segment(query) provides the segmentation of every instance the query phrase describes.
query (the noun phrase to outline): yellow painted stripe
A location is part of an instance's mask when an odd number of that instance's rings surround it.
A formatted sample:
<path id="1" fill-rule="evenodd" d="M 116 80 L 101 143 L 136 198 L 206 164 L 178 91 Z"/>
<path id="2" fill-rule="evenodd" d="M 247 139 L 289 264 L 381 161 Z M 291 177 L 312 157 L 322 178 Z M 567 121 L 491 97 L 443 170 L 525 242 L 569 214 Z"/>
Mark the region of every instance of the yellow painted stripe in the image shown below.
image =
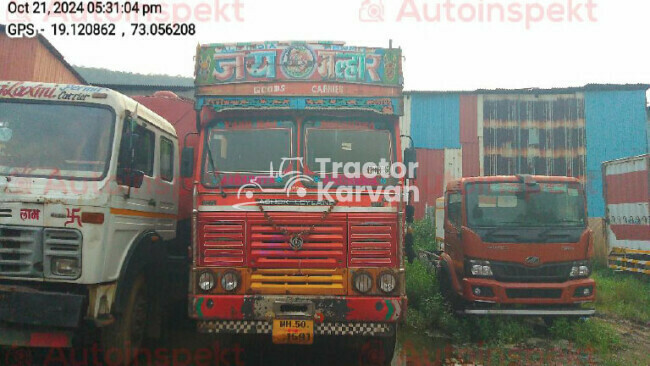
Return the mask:
<path id="1" fill-rule="evenodd" d="M 650 255 L 650 251 L 639 250 L 622 248 L 621 248 L 616 247 L 612 249 L 612 252 L 616 254 L 641 254 Z"/>
<path id="2" fill-rule="evenodd" d="M 149 218 L 176 219 L 177 219 L 177 215 L 150 212 L 133 210 L 125 209 L 111 208 L 110 211 L 111 214 L 123 216 L 133 216 Z"/>
<path id="3" fill-rule="evenodd" d="M 621 266 L 613 265 L 609 265 L 609 268 L 615 270 L 625 271 L 639 273 L 645 274 L 649 274 L 650 276 L 650 270 L 640 269 L 636 268 L 632 268 Z"/>
<path id="4" fill-rule="evenodd" d="M 610 257 L 609 260 L 614 261 L 620 262 L 624 262 L 636 264 L 646 265 L 650 264 L 650 261 L 640 260 L 632 259 L 621 257 Z"/>

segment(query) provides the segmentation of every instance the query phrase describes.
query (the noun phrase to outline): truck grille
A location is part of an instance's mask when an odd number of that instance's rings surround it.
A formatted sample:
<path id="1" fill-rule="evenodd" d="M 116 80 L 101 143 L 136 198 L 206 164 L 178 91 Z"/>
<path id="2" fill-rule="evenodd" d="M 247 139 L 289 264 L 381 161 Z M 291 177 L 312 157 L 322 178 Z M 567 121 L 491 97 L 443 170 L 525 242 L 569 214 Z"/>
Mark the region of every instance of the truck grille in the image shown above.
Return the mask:
<path id="1" fill-rule="evenodd" d="M 530 299 L 534 298 L 555 299 L 560 298 L 562 294 L 562 289 L 506 289 L 506 294 L 508 298 L 515 299 Z"/>
<path id="2" fill-rule="evenodd" d="M 259 268 L 322 268 L 345 267 L 347 234 L 344 224 L 317 224 L 309 234 L 303 236 L 303 244 L 301 250 L 293 250 L 289 243 L 289 238 L 276 230 L 269 223 L 252 224 L 250 231 L 250 242 L 251 264 Z M 310 222 L 299 226 L 294 224 L 295 220 L 285 223 L 277 222 L 277 225 L 291 233 L 297 233 L 310 229 Z"/>
<path id="3" fill-rule="evenodd" d="M 559 283 L 567 281 L 571 270 L 572 262 L 545 264 L 534 268 L 515 263 L 495 262 L 491 262 L 491 266 L 494 276 L 497 281 L 508 282 L 535 283 Z"/>
<path id="4" fill-rule="evenodd" d="M 244 264 L 244 234 L 245 223 L 240 220 L 235 222 L 223 222 L 207 223 L 200 226 L 201 248 L 200 265 L 211 266 L 240 266 Z"/>
<path id="5" fill-rule="evenodd" d="M 254 293 L 261 294 L 297 294 L 301 295 L 318 294 L 343 295 L 345 291 L 346 278 L 344 270 L 340 269 L 259 269 L 252 272 L 250 279 L 250 288 Z"/>
<path id="6" fill-rule="evenodd" d="M 12 216 L 12 210 L 10 209 L 0 209 L 0 218 L 11 218 Z"/>
<path id="7" fill-rule="evenodd" d="M 0 226 L 0 275 L 4 276 L 37 277 L 42 275 L 43 268 L 42 245 L 42 228 L 22 227 Z"/>
<path id="8" fill-rule="evenodd" d="M 396 225 L 385 223 L 350 223 L 350 266 L 392 266 L 396 264 L 396 245 L 393 244 L 396 237 Z"/>

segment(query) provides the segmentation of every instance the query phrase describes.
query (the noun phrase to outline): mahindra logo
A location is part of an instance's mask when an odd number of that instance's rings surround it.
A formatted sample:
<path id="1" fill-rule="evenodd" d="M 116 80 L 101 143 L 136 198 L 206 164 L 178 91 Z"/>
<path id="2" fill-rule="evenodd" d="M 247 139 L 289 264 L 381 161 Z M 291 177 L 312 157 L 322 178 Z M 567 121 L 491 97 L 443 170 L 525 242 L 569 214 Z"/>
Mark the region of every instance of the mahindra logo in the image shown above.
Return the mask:
<path id="1" fill-rule="evenodd" d="M 537 265 L 540 263 L 540 259 L 539 257 L 531 256 L 532 257 L 528 257 L 525 259 L 525 263 L 529 265 Z"/>

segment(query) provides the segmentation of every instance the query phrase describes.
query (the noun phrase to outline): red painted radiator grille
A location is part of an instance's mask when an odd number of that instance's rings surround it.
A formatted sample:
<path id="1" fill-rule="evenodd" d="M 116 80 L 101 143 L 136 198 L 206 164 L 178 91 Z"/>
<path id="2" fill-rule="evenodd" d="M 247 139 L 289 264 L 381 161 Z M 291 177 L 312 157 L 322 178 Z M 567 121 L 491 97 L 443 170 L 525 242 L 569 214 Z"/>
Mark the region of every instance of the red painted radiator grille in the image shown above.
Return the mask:
<path id="1" fill-rule="evenodd" d="M 269 223 L 251 223 L 250 232 L 250 257 L 252 266 L 260 268 L 340 268 L 345 267 L 346 257 L 346 241 L 347 235 L 344 223 L 331 223 L 319 224 L 307 235 L 303 236 L 304 242 L 301 250 L 292 250 L 288 237 L 275 230 Z M 309 229 L 310 223 L 298 225 L 291 223 L 276 222 L 278 226 L 293 234 Z"/>
<path id="2" fill-rule="evenodd" d="M 396 231 L 396 225 L 388 223 L 350 223 L 350 256 L 349 263 L 350 267 L 379 266 L 392 266 L 396 264 L 396 253 L 395 249 Z"/>
<path id="3" fill-rule="evenodd" d="M 231 222 L 219 221 L 221 222 L 204 223 L 200 224 L 199 235 L 201 239 L 199 264 L 206 266 L 240 266 L 244 264 L 245 260 L 244 241 L 245 223 L 238 221 Z"/>

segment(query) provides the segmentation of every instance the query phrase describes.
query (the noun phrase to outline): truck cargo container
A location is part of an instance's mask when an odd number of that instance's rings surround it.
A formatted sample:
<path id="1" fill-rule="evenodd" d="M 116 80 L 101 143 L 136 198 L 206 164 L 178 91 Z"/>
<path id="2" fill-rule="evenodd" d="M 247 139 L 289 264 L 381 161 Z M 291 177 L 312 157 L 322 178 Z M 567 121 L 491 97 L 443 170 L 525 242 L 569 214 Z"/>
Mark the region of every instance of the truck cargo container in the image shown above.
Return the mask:
<path id="1" fill-rule="evenodd" d="M 650 154 L 616 160 L 603 163 L 603 192 L 606 205 L 606 215 L 605 219 L 608 245 L 611 251 L 608 260 L 610 268 L 623 271 L 650 274 Z"/>

